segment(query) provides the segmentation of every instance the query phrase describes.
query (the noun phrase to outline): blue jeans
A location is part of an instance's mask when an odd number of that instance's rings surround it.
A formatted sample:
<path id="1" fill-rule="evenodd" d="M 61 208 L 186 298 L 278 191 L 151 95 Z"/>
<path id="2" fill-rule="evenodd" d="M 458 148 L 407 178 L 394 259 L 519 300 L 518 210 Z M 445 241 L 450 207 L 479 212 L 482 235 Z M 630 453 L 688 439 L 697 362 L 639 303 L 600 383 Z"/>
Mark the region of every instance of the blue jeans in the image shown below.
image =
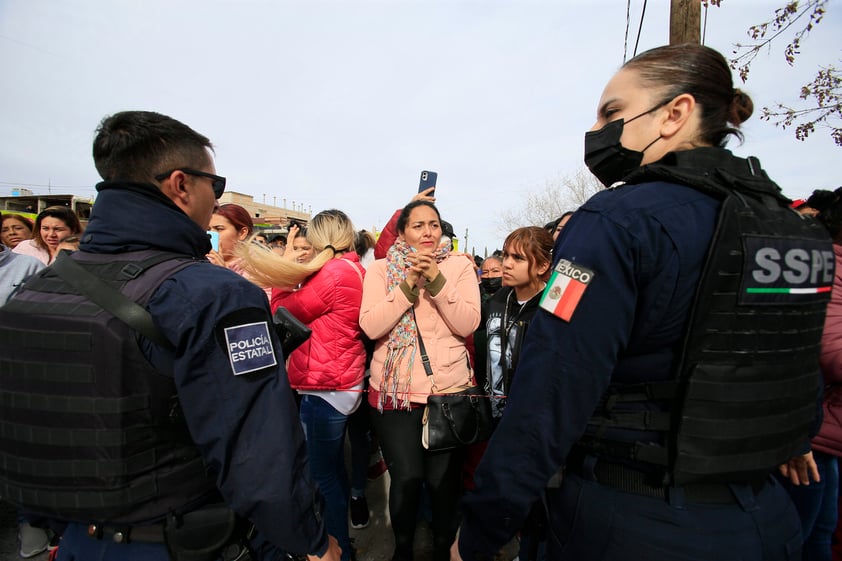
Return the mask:
<path id="1" fill-rule="evenodd" d="M 371 455 L 371 428 L 369 407 L 367 400 L 363 398 L 357 410 L 348 417 L 348 437 L 351 449 L 351 497 L 364 497 L 366 492 L 368 462 Z"/>
<path id="2" fill-rule="evenodd" d="M 831 539 L 837 523 L 837 503 L 839 488 L 839 471 L 836 457 L 814 450 L 813 455 L 819 471 L 820 481 L 804 485 L 794 486 L 786 479 L 784 483 L 801 519 L 804 538 L 803 552 L 803 561 L 831 561 Z"/>
<path id="3" fill-rule="evenodd" d="M 314 395 L 303 395 L 300 406 L 300 418 L 307 444 L 310 474 L 317 483 L 325 499 L 325 520 L 328 533 L 336 538 L 342 550 L 342 561 L 350 560 L 351 546 L 348 525 L 349 484 L 344 459 L 344 442 L 347 417 L 337 411 L 323 399 Z"/>

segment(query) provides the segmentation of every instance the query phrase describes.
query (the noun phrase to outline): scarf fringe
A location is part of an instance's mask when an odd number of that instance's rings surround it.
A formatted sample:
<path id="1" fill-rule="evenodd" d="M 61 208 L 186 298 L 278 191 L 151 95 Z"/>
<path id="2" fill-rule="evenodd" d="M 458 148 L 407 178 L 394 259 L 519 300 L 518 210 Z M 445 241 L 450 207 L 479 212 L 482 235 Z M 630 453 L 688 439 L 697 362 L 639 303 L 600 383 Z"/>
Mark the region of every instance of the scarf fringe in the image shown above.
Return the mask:
<path id="1" fill-rule="evenodd" d="M 381 382 L 378 409 L 381 413 L 387 399 L 391 397 L 394 407 L 410 410 L 411 406 L 410 398 L 412 375 L 417 348 L 418 328 L 409 307 L 389 333 L 387 347 L 388 349 L 383 371 L 383 378 Z M 413 250 L 405 241 L 398 239 L 387 253 L 386 285 L 389 291 L 398 290 L 398 286 L 406 277 L 407 257 Z M 438 264 L 449 255 L 449 249 L 441 248 L 434 256 Z M 399 391 L 402 372 L 406 372 L 406 384 L 404 392 Z"/>

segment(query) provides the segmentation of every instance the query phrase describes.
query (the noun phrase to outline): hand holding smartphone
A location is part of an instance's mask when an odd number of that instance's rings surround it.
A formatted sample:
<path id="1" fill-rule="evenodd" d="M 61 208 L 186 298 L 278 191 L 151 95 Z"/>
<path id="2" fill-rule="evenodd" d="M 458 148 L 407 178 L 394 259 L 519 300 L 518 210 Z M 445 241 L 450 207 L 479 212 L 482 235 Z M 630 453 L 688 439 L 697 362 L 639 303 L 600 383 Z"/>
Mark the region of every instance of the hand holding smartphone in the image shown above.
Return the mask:
<path id="1" fill-rule="evenodd" d="M 219 233 L 215 231 L 207 231 L 207 234 L 210 240 L 212 247 L 212 251 L 219 252 Z"/>
<path id="2" fill-rule="evenodd" d="M 418 191 L 420 193 L 427 189 L 436 187 L 437 177 L 437 172 L 425 170 L 421 172 Z M 435 196 L 435 190 L 428 194 L 428 196 Z"/>

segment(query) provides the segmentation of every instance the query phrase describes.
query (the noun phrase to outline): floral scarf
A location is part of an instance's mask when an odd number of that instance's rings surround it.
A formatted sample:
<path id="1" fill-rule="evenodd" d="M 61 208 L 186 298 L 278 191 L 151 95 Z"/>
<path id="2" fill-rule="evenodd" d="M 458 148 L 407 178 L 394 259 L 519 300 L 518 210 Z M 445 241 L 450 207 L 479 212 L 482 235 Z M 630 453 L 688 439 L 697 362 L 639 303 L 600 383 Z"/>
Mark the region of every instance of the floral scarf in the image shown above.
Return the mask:
<path id="1" fill-rule="evenodd" d="M 411 380 L 417 347 L 417 325 L 414 319 L 414 306 L 406 310 L 387 336 L 387 354 L 384 364 L 384 372 L 380 388 L 380 396 L 378 408 L 381 412 L 387 399 L 391 398 L 394 407 L 410 409 L 410 394 Z M 406 279 L 406 272 L 409 267 L 407 260 L 408 255 L 415 250 L 404 241 L 398 239 L 387 252 L 386 286 L 388 291 L 399 290 L 398 286 Z M 445 247 L 437 250 L 434 256 L 438 264 L 449 255 L 449 248 Z M 402 371 L 407 371 L 406 390 L 398 394 L 398 389 Z"/>

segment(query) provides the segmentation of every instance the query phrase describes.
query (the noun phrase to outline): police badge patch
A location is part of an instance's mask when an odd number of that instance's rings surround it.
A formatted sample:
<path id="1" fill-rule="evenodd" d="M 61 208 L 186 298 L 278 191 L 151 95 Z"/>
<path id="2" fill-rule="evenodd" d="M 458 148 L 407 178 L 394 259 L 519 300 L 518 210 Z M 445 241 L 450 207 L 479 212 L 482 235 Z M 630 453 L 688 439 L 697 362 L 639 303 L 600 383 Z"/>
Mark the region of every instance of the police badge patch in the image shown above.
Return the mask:
<path id="1" fill-rule="evenodd" d="M 275 366 L 277 362 L 271 339 L 267 322 L 263 321 L 224 328 L 225 343 L 234 376 L 240 375 L 270 367 Z"/>
<path id="2" fill-rule="evenodd" d="M 569 322 L 587 287 L 594 277 L 594 272 L 565 259 L 561 259 L 554 270 L 540 299 L 540 307 L 548 311 L 563 320 Z"/>
<path id="3" fill-rule="evenodd" d="M 828 243 L 820 240 L 798 239 L 769 236 L 743 236 L 744 255 L 739 300 L 740 304 L 800 304 L 825 301 L 832 287 L 835 261 L 833 250 L 828 250 Z"/>

